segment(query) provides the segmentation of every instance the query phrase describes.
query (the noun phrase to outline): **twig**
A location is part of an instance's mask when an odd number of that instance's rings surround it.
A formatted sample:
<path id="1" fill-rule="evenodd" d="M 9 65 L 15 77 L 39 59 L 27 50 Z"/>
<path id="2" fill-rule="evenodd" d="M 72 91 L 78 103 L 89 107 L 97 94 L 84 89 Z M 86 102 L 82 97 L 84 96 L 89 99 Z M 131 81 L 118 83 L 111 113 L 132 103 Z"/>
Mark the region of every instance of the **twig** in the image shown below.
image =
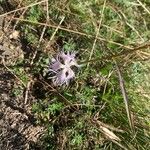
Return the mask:
<path id="1" fill-rule="evenodd" d="M 116 67 L 119 79 L 120 87 L 123 97 L 125 105 L 126 110 L 129 123 L 130 127 L 134 134 L 134 126 L 133 121 L 131 116 L 131 112 L 129 106 L 128 98 L 124 83 L 124 80 L 122 76 L 119 68 L 115 60 L 114 60 Z"/>

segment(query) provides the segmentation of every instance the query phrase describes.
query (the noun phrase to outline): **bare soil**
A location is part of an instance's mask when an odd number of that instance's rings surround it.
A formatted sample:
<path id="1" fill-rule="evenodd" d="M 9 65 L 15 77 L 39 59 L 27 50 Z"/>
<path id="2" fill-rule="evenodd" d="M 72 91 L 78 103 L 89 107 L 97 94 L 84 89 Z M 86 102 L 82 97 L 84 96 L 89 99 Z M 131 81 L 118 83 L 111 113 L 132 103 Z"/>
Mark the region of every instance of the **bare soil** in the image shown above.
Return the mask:
<path id="1" fill-rule="evenodd" d="M 43 134 L 44 128 L 36 124 L 36 119 L 32 113 L 31 108 L 32 110 L 32 105 L 36 100 L 33 96 L 29 94 L 28 101 L 29 102 L 25 103 L 25 96 L 24 91 L 25 93 L 26 88 L 22 86 L 11 70 L 9 70 L 9 66 L 13 66 L 19 59 L 23 59 L 25 54 L 23 50 L 23 46 L 19 39 L 10 39 L 10 35 L 13 33 L 13 29 L 11 29 L 11 25 L 6 29 L 6 25 L 8 24 L 8 20 L 7 19 L 3 17 L 3 19 L 1 16 L 0 21 L 0 150 L 20 150 L 37 149 L 41 149 L 39 145 L 37 143 L 40 139 L 41 135 Z M 22 94 L 16 95 L 13 94 L 13 90 L 16 86 L 21 88 L 21 90 Z M 2 8 L 0 8 L 0 15 L 2 12 Z"/>

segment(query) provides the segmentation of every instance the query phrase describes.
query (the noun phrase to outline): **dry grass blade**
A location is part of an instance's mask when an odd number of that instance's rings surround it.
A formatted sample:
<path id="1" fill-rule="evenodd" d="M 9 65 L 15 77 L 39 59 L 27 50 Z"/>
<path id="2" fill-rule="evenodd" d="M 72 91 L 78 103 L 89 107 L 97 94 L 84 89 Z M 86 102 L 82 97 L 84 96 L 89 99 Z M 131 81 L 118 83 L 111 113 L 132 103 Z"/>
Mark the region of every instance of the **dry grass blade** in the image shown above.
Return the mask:
<path id="1" fill-rule="evenodd" d="M 150 16 L 150 12 L 140 0 L 137 0 L 137 1 L 143 8 Z"/>
<path id="2" fill-rule="evenodd" d="M 44 84 L 46 88 L 47 87 L 48 91 L 50 87 L 58 96 L 59 96 L 61 101 L 66 105 L 72 106 L 72 103 L 65 97 L 55 88 L 43 80 L 38 81 L 43 84 L 43 86 Z M 41 78 L 42 78 L 42 77 L 41 76 Z"/>
<path id="3" fill-rule="evenodd" d="M 48 43 L 47 42 L 46 48 L 47 48 L 49 44 L 50 46 L 50 43 L 53 39 L 59 28 L 63 21 L 64 21 L 65 17 L 63 16 L 58 26 L 53 33 Z"/>
<path id="4" fill-rule="evenodd" d="M 108 139 L 117 141 L 121 141 L 121 139 L 117 136 L 109 129 L 107 128 L 110 126 L 106 125 L 100 121 L 96 119 L 93 119 L 91 120 L 92 124 L 96 125 L 98 128 L 99 130 L 100 128 L 100 130 Z"/>
<path id="5" fill-rule="evenodd" d="M 40 44 L 43 38 L 46 28 L 46 26 L 44 26 L 39 40 L 39 45 L 38 43 L 37 50 L 40 46 Z M 38 51 L 36 50 L 34 54 L 33 55 L 30 65 L 33 65 L 34 60 L 36 57 Z"/>
<path id="6" fill-rule="evenodd" d="M 125 150 L 128 150 L 125 146 L 120 143 L 121 141 L 122 140 L 111 131 L 113 129 L 115 131 L 119 130 L 113 127 L 114 128 L 111 127 L 110 129 L 110 126 L 105 124 L 98 120 L 94 119 L 92 119 L 91 122 L 94 126 L 96 126 L 99 131 L 104 134 L 105 137 L 109 139 L 108 140 L 112 141 L 114 143 L 120 147 Z M 119 131 L 120 133 L 120 130 Z M 122 130 L 121 131 L 122 133 Z"/>
<path id="7" fill-rule="evenodd" d="M 39 48 L 43 38 L 44 34 L 46 30 L 47 26 L 45 25 L 43 28 L 39 41 L 37 48 L 38 49 Z M 47 18 L 46 20 L 48 23 L 49 19 L 49 12 L 48 8 L 49 10 L 48 5 L 48 0 L 46 2 Z M 38 51 L 36 50 L 34 54 L 30 64 L 33 65 L 34 60 L 36 57 Z"/>
<path id="8" fill-rule="evenodd" d="M 66 31 L 72 33 L 88 37 L 89 38 L 96 38 L 92 35 L 90 35 L 86 33 L 77 31 L 70 29 L 59 26 L 59 27 L 55 25 L 44 23 L 39 22 L 35 21 L 32 21 L 25 19 L 15 17 L 12 19 L 17 20 L 24 22 L 35 24 L 39 25 L 44 26 L 46 25 L 47 27 L 56 28 L 57 29 L 58 27 L 58 29 Z M 121 47 L 125 49 L 132 50 L 132 48 L 128 46 L 124 45 L 120 43 L 118 43 L 114 41 L 109 40 L 99 37 L 98 37 L 95 39 L 109 43 L 114 44 Z"/>
<path id="9" fill-rule="evenodd" d="M 130 54 L 139 50 L 140 51 L 144 50 L 150 47 L 150 41 L 149 43 L 143 44 L 141 45 L 143 46 L 138 46 L 129 50 L 125 50 L 119 53 L 120 54 L 115 54 L 107 56 L 106 56 L 99 58 L 88 60 L 81 62 L 79 63 L 81 64 L 85 64 L 89 62 L 92 62 L 90 63 L 98 61 L 112 60 L 116 58 L 121 57 L 121 56 Z"/>
<path id="10" fill-rule="evenodd" d="M 96 44 L 97 38 L 99 34 L 100 26 L 101 28 L 102 21 L 104 14 L 104 12 L 106 4 L 106 0 L 105 0 L 103 6 L 101 14 L 101 17 L 99 21 L 99 25 L 97 29 L 96 35 L 92 48 L 89 58 L 89 60 L 91 60 L 94 50 Z M 89 64 L 88 62 L 87 67 L 88 69 Z"/>
<path id="11" fill-rule="evenodd" d="M 24 9 L 20 16 L 19 17 L 19 18 L 23 18 L 23 17 L 26 12 L 28 8 L 27 8 L 25 9 Z M 19 22 L 19 21 L 18 19 L 14 25 L 13 30 L 15 30 Z"/>
<path id="12" fill-rule="evenodd" d="M 144 41 L 144 40 L 141 35 L 136 29 L 135 27 L 128 22 L 128 19 L 124 13 L 120 10 L 119 11 L 121 14 L 125 22 L 137 35 L 141 40 L 143 43 Z"/>
<path id="13" fill-rule="evenodd" d="M 7 31 L 7 30 L 10 25 L 13 18 L 14 16 L 15 18 L 16 13 L 15 11 L 13 15 L 7 24 L 6 28 L 5 26 L 5 31 Z M 20 7 L 23 0 L 21 0 L 18 5 L 17 8 L 19 8 Z"/>
<path id="14" fill-rule="evenodd" d="M 4 27 L 4 31 L 6 31 L 6 33 L 11 23 L 13 18 L 16 14 L 16 10 L 13 15 L 12 15 L 5 28 Z M 18 5 L 17 8 L 20 7 L 20 6 L 22 2 L 22 0 L 21 0 Z M 1 39 L 4 35 L 4 32 L 1 36 Z"/>
<path id="15" fill-rule="evenodd" d="M 26 88 L 25 94 L 24 103 L 27 104 L 28 98 L 29 93 L 31 84 L 32 82 L 32 80 L 28 82 Z"/>
<path id="16" fill-rule="evenodd" d="M 130 127 L 134 134 L 134 126 L 133 121 L 131 117 L 131 112 L 129 106 L 128 98 L 124 83 L 124 80 L 121 74 L 121 72 L 116 62 L 115 63 L 116 67 L 119 79 L 120 87 L 123 97 L 125 105 L 126 110 L 129 123 Z"/>
<path id="17" fill-rule="evenodd" d="M 122 133 L 126 132 L 124 130 L 114 127 L 111 125 L 106 124 L 96 119 L 94 119 L 98 125 L 102 126 L 113 131 Z"/>
<path id="18" fill-rule="evenodd" d="M 102 131 L 104 134 L 105 135 L 110 139 L 113 140 L 117 141 L 121 141 L 119 137 L 118 137 L 111 131 L 107 128 L 103 126 L 99 126 Z"/>
<path id="19" fill-rule="evenodd" d="M 14 72 L 6 66 L 4 59 L 2 59 L 3 66 L 16 78 L 26 89 L 26 85 L 25 84 Z"/>
<path id="20" fill-rule="evenodd" d="M 10 14 L 24 9 L 35 6 L 36 5 L 46 2 L 48 0 L 42 0 L 44 1 L 37 2 L 24 7 L 19 8 L 5 13 L 0 15 L 0 17 L 2 17 Z"/>
<path id="21" fill-rule="evenodd" d="M 130 150 L 118 142 L 114 140 L 111 141 L 120 147 L 125 150 Z"/>
<path id="22" fill-rule="evenodd" d="M 19 18 L 23 18 L 24 14 L 25 14 L 29 7 L 28 7 L 24 9 L 23 10 L 20 16 L 19 17 Z M 19 21 L 18 19 L 14 25 L 13 30 L 15 30 L 15 27 L 16 29 L 18 22 L 19 24 Z M 13 17 L 15 17 L 15 13 L 17 12 L 15 12 Z M 37 3 L 37 0 L 34 2 Z"/>

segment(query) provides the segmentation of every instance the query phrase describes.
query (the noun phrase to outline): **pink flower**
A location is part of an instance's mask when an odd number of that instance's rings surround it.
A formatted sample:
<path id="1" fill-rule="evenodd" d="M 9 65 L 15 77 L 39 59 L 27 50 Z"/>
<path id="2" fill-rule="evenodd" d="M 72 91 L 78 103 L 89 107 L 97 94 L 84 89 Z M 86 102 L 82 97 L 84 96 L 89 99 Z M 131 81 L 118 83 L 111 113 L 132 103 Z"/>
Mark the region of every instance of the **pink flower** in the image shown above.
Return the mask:
<path id="1" fill-rule="evenodd" d="M 79 66 L 76 61 L 75 57 L 76 53 L 75 52 L 69 53 L 71 52 L 67 52 L 65 55 L 65 52 L 61 52 L 57 54 L 55 58 L 52 58 L 50 65 L 49 71 L 55 75 L 52 78 L 53 83 L 56 87 L 57 86 L 65 84 L 68 85 L 71 79 L 73 79 L 75 76 L 75 74 L 71 67 L 75 66 L 78 67 L 79 67 Z"/>

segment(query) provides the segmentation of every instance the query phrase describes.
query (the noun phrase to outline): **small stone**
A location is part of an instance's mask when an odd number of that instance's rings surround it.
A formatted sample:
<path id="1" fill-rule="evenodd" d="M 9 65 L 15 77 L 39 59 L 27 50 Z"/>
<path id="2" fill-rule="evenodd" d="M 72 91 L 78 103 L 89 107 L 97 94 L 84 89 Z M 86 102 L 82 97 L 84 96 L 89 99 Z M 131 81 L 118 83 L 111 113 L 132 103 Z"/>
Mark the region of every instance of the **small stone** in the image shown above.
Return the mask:
<path id="1" fill-rule="evenodd" d="M 13 39 L 17 40 L 19 36 L 19 31 L 15 30 L 15 32 L 14 30 L 12 34 L 10 34 L 9 38 L 12 39 Z"/>

